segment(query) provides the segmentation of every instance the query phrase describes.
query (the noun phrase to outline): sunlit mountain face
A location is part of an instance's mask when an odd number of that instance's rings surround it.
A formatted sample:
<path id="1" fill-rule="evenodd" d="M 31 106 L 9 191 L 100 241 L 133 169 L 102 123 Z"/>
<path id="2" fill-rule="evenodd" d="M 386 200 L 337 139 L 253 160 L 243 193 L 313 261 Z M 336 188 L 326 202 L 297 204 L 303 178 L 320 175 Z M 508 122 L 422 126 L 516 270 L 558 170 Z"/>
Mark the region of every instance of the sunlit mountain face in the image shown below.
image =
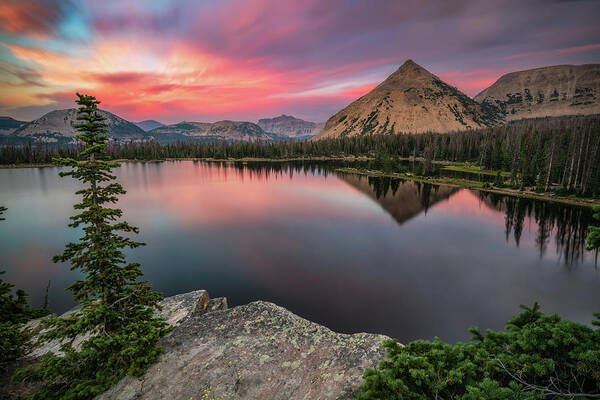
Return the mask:
<path id="1" fill-rule="evenodd" d="M 600 6 L 598 1 L 507 1 L 484 2 L 463 0 L 435 1 L 410 1 L 308 0 L 300 2 L 269 0 L 143 1 L 2 0 L 0 9 L 0 114 L 29 121 L 51 110 L 72 107 L 75 90 L 90 92 L 103 101 L 103 107 L 130 121 L 156 119 L 167 124 L 181 121 L 256 120 L 286 113 L 311 121 L 322 121 L 374 87 L 409 57 L 471 97 L 491 84 L 503 73 L 540 66 L 569 63 L 600 62 L 600 26 L 597 22 Z"/>

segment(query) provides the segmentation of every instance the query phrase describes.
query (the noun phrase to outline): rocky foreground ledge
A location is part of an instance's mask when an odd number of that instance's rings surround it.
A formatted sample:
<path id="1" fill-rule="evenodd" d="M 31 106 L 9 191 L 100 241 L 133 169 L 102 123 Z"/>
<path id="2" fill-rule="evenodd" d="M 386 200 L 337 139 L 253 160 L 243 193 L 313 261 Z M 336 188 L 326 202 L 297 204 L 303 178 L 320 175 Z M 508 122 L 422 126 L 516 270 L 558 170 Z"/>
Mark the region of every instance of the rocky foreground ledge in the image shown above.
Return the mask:
<path id="1" fill-rule="evenodd" d="M 127 377 L 99 397 L 103 400 L 156 399 L 215 399 L 351 399 L 362 383 L 362 374 L 366 368 L 375 366 L 386 355 L 380 344 L 387 336 L 361 333 L 352 335 L 336 333 L 318 324 L 308 321 L 273 303 L 259 301 L 229 309 L 225 298 L 210 299 L 206 291 L 200 290 L 167 298 L 162 301 L 163 309 L 160 313 L 175 329 L 161 341 L 164 353 L 142 378 Z M 37 358 L 49 351 L 56 351 L 58 343 L 50 343 L 34 350 L 29 357 Z"/>

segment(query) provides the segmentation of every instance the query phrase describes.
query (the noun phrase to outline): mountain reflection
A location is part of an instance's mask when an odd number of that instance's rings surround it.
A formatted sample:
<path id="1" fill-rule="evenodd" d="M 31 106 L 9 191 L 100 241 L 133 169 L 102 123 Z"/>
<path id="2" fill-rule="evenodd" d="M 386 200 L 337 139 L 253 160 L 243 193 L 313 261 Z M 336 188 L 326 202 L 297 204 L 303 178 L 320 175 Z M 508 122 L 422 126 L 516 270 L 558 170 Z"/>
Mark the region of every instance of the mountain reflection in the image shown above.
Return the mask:
<path id="1" fill-rule="evenodd" d="M 292 178 L 295 174 L 312 175 L 317 174 L 326 177 L 333 173 L 340 179 L 375 201 L 399 224 L 403 224 L 423 212 L 427 213 L 431 207 L 465 189 L 441 185 L 437 185 L 395 178 L 364 176 L 352 174 L 333 172 L 336 168 L 348 166 L 349 162 L 337 161 L 324 163 L 306 161 L 302 162 L 270 163 L 221 162 L 215 165 L 222 168 L 233 169 L 241 176 L 260 179 L 277 179 L 278 175 Z M 594 223 L 591 209 L 554 202 L 536 200 L 477 191 L 471 191 L 479 198 L 480 202 L 490 209 L 504 214 L 506 242 L 512 242 L 518 247 L 521 243 L 524 226 L 529 230 L 535 230 L 536 236 L 535 242 L 541 259 L 545 255 L 551 242 L 565 265 L 570 266 L 580 263 L 588 253 L 585 249 L 585 240 L 588 234 L 588 226 Z"/>
<path id="2" fill-rule="evenodd" d="M 591 208 L 574 206 L 561 203 L 529 199 L 471 190 L 488 209 L 504 213 L 506 242 L 514 241 L 517 248 L 521 243 L 524 226 L 531 230 L 536 230 L 536 244 L 540 258 L 544 256 L 550 242 L 554 241 L 557 254 L 561 257 L 565 265 L 569 266 L 583 262 L 586 254 L 585 245 L 589 225 L 594 223 Z M 338 177 L 379 203 L 398 223 L 402 224 L 441 201 L 449 198 L 462 189 L 440 185 L 435 185 L 393 178 L 371 177 L 339 173 Z"/>
<path id="3" fill-rule="evenodd" d="M 425 213 L 432 206 L 440 201 L 447 199 L 459 190 L 458 188 L 446 186 L 433 185 L 424 183 L 393 178 L 379 177 L 369 177 L 352 174 L 339 173 L 338 177 L 360 191 L 378 202 L 384 210 L 388 212 L 399 224 L 402 224 L 424 211 Z"/>

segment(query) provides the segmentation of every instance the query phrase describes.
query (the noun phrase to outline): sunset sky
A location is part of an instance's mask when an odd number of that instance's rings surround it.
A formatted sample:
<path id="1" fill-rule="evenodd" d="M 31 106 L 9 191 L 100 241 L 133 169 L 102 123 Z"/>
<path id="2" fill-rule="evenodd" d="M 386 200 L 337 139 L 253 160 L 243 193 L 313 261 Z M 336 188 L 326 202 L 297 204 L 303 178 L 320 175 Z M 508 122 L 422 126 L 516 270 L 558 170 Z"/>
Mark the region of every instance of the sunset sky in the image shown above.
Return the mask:
<path id="1" fill-rule="evenodd" d="M 73 107 L 74 92 L 78 90 L 97 95 L 104 108 L 132 121 L 155 119 L 166 123 L 228 119 L 252 121 L 285 113 L 313 121 L 322 121 L 373 87 L 410 58 L 472 97 L 506 72 L 548 65 L 600 63 L 600 0 L 551 0 L 450 0 L 440 1 L 408 0 L 163 0 L 141 1 L 111 0 L 0 0 L 0 114 L 24 120 L 34 119 L 53 109 Z"/>

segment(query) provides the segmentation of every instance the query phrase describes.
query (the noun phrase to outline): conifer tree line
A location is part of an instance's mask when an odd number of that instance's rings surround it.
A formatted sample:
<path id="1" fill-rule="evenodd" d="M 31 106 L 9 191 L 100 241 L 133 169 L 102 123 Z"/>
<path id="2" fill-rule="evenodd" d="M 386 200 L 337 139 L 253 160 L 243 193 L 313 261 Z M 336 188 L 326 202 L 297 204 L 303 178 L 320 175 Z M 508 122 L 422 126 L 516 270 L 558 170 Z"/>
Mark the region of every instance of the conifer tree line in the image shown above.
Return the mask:
<path id="1" fill-rule="evenodd" d="M 162 145 L 154 141 L 107 144 L 107 154 L 114 159 L 158 160 L 168 158 L 213 158 L 220 159 L 249 157 L 260 158 L 328 157 L 345 156 L 374 156 L 379 153 L 392 157 L 422 157 L 429 168 L 431 161 L 473 162 L 488 170 L 501 170 L 510 173 L 510 184 L 522 187 L 532 187 L 545 192 L 559 190 L 591 196 L 600 196 L 600 116 L 545 118 L 516 121 L 500 127 L 441 134 L 371 135 L 314 141 L 269 143 L 265 142 L 232 143 L 224 142 L 201 143 L 197 142 L 179 142 Z M 49 163 L 54 157 L 71 157 L 81 149 L 76 146 L 58 148 L 38 143 L 21 146 L 3 146 L 0 152 L 0 164 L 37 163 Z"/>

